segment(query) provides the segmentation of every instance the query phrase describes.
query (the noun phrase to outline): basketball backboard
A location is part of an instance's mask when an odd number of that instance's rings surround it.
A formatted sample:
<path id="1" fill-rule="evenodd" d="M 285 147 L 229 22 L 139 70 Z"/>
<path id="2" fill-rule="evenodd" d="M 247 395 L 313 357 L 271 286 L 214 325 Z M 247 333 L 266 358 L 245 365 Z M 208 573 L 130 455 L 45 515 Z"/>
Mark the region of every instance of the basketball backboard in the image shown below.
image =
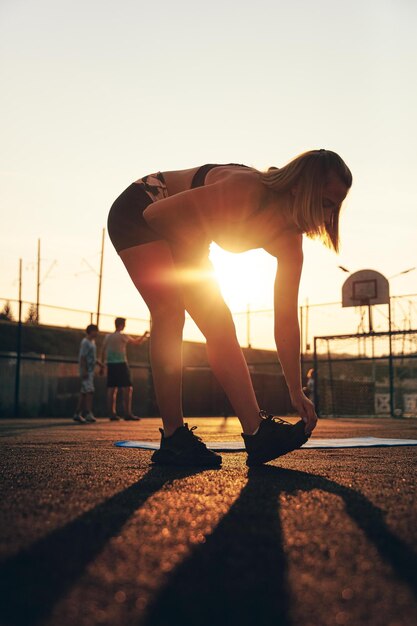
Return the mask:
<path id="1" fill-rule="evenodd" d="M 383 275 L 376 271 L 367 269 L 358 271 L 349 276 L 343 285 L 342 290 L 342 307 L 351 307 L 380 304 L 389 304 L 389 282 Z"/>

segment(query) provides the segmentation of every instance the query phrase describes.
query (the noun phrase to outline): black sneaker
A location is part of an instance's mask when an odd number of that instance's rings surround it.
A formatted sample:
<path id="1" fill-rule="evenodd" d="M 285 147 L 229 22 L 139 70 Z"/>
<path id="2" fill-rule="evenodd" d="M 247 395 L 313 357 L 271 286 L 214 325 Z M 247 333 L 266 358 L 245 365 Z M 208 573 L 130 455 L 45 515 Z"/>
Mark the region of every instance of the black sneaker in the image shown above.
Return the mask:
<path id="1" fill-rule="evenodd" d="M 261 411 L 260 416 L 262 419 L 258 432 L 254 435 L 250 435 L 242 434 L 248 456 L 246 463 L 248 467 L 260 465 L 301 447 L 309 438 L 305 433 L 305 423 L 301 420 L 294 425 L 280 418 L 271 415 L 267 415 L 265 411 Z"/>
<path id="2" fill-rule="evenodd" d="M 151 458 L 152 462 L 159 465 L 220 467 L 223 458 L 218 454 L 209 450 L 199 437 L 194 434 L 195 426 L 189 429 L 187 423 L 184 426 L 180 427 L 169 437 L 165 437 L 163 429 L 159 429 L 161 433 L 161 446 L 159 450 L 155 451 Z"/>
<path id="3" fill-rule="evenodd" d="M 126 421 L 140 421 L 141 419 L 141 418 L 132 414 L 125 416 L 124 419 Z"/>
<path id="4" fill-rule="evenodd" d="M 87 421 L 81 413 L 75 413 L 73 417 L 73 420 L 82 424 L 86 424 L 87 422 Z"/>

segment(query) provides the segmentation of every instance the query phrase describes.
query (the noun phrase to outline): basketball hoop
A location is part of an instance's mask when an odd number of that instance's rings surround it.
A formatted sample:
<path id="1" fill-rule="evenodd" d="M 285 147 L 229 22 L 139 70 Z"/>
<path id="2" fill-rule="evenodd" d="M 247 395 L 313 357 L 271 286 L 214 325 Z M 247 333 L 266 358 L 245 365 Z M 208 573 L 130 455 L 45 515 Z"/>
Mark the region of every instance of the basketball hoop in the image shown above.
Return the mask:
<path id="1" fill-rule="evenodd" d="M 358 271 L 349 276 L 343 285 L 342 290 L 342 307 L 348 307 L 367 306 L 369 317 L 369 332 L 373 332 L 372 319 L 372 306 L 378 304 L 390 304 L 389 287 L 389 283 L 386 277 L 376 271 L 367 269 Z"/>

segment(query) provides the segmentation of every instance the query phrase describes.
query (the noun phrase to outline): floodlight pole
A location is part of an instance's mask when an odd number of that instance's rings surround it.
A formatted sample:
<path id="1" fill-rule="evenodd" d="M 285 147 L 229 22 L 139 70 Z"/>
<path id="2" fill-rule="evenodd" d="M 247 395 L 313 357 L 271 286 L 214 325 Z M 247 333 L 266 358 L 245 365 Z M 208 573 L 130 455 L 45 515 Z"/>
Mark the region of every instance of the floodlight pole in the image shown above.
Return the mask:
<path id="1" fill-rule="evenodd" d="M 368 313 L 369 329 L 369 333 L 373 333 L 373 328 L 372 309 L 372 305 L 371 305 L 368 300 Z"/>
<path id="2" fill-rule="evenodd" d="M 105 233 L 105 228 L 103 228 L 102 233 L 101 257 L 100 259 L 99 282 L 97 311 L 96 320 L 97 327 L 99 325 L 100 312 L 101 298 L 102 283 L 103 267 L 104 247 Z"/>

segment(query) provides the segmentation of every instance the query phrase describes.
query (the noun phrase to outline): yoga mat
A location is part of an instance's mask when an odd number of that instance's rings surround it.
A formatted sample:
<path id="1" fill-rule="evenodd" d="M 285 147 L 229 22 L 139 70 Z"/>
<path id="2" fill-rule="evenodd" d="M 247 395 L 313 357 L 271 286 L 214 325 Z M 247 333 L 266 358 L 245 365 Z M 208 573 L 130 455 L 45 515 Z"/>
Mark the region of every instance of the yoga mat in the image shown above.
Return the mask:
<path id="1" fill-rule="evenodd" d="M 417 445 L 417 440 L 411 439 L 377 438 L 379 437 L 357 437 L 359 438 L 310 439 L 301 447 L 305 449 L 360 448 L 371 447 L 400 446 L 413 446 Z M 236 452 L 246 450 L 242 441 L 217 441 L 215 442 L 205 442 L 209 449 L 225 452 Z M 157 450 L 160 446 L 159 442 L 127 440 L 115 442 L 114 446 L 128 448 L 137 448 L 151 450 Z"/>

